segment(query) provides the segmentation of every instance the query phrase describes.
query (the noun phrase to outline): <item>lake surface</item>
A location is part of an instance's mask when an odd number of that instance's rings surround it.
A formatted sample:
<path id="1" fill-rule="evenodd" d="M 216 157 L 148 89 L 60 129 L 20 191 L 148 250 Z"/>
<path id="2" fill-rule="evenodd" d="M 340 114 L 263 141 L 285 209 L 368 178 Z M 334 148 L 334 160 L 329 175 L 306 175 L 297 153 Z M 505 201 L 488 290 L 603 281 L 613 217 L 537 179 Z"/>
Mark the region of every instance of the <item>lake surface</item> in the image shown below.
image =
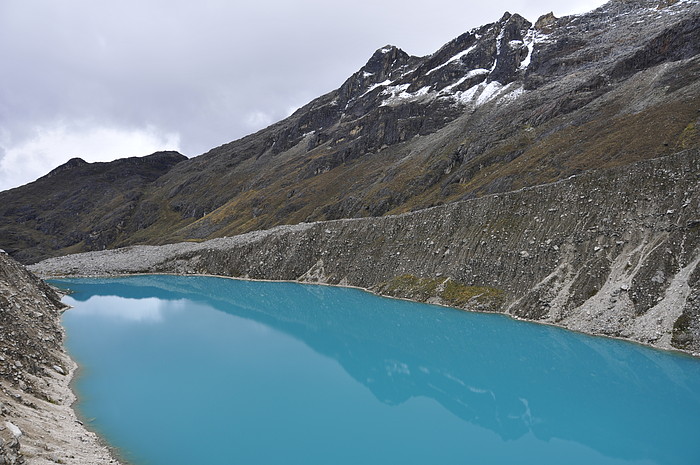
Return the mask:
<path id="1" fill-rule="evenodd" d="M 591 337 L 547 326 L 515 321 L 500 315 L 478 314 L 378 297 L 359 290 L 287 283 L 248 282 L 220 278 L 157 276 L 52 280 L 53 284 L 76 292 L 63 300 L 74 307 L 64 314 L 68 350 L 83 368 L 74 386 L 80 397 L 78 409 L 91 425 L 135 465 L 220 464 L 354 464 L 558 464 L 700 464 L 700 361 L 616 340 Z"/>

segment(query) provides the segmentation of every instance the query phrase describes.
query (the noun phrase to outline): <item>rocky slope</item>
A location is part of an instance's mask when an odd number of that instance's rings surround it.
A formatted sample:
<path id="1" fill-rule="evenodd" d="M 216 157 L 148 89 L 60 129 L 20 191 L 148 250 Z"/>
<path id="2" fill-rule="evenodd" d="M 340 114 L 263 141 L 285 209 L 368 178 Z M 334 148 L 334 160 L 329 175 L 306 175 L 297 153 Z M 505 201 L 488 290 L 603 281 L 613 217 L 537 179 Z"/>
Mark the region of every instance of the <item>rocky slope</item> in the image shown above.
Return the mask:
<path id="1" fill-rule="evenodd" d="M 4 252 L 0 252 L 0 464 L 51 464 L 56 463 L 87 464 L 101 464 L 116 463 L 107 449 L 100 444 L 95 434 L 86 430 L 70 408 L 75 398 L 68 386 L 77 366 L 67 355 L 62 347 L 63 333 L 59 318 L 63 307 L 54 291 Z"/>
<path id="2" fill-rule="evenodd" d="M 45 256 L 135 244 L 154 244 L 228 236 L 282 224 L 394 214 L 560 180 L 593 169 L 610 168 L 700 147 L 697 129 L 700 104 L 700 6 L 697 0 L 614 0 L 588 14 L 558 18 L 546 14 L 533 24 L 519 15 L 507 13 L 499 20 L 467 32 L 427 57 L 413 57 L 393 45 L 381 48 L 339 88 L 309 103 L 286 119 L 259 132 L 176 164 L 131 200 L 88 204 L 75 225 L 67 208 L 56 221 L 16 214 L 11 228 L 0 232 L 7 251 L 27 263 Z M 24 187 L 0 194 L 1 203 L 12 203 L 17 211 L 38 208 L 45 199 L 31 196 Z M 65 174 L 74 179 L 86 176 L 79 168 L 66 165 Z M 128 214 L 105 215 L 105 205 L 116 211 L 128 204 Z"/>
<path id="3" fill-rule="evenodd" d="M 210 274 L 260 279 L 289 280 L 359 286 L 384 294 L 477 310 L 500 311 L 516 317 L 554 324 L 589 333 L 626 338 L 658 347 L 700 352 L 700 217 L 700 150 L 691 150 L 618 168 L 590 171 L 564 180 L 503 194 L 496 194 L 395 216 L 308 223 L 253 232 L 234 237 L 159 246 L 139 246 L 53 258 L 30 267 L 41 275 L 96 275 L 157 272 Z"/>
<path id="4" fill-rule="evenodd" d="M 0 193 L 0 214 L 5 220 L 0 225 L 0 244 L 16 259 L 22 262 L 32 262 L 50 256 L 84 250 L 100 250 L 114 244 L 151 219 L 139 208 L 146 188 L 186 157 L 176 152 L 159 152 L 145 157 L 123 159 L 108 163 L 88 163 L 79 158 L 75 158 L 32 183 Z"/>

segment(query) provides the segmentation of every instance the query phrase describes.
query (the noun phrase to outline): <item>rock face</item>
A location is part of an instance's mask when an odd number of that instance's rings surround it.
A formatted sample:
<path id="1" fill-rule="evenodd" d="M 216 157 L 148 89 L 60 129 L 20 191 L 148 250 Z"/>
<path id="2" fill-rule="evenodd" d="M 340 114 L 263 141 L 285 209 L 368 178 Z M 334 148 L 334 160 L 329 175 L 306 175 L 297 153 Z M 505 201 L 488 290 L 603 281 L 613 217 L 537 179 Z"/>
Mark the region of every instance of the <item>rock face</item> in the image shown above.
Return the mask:
<path id="1" fill-rule="evenodd" d="M 88 167 L 75 160 L 69 169 L 44 181 L 46 184 L 60 175 L 66 197 L 73 198 L 79 186 L 94 202 L 86 202 L 77 222 L 70 203 L 49 204 L 50 215 L 37 213 L 51 196 L 34 194 L 30 185 L 0 194 L 0 205 L 13 205 L 2 212 L 12 223 L 0 231 L 3 245 L 14 256 L 27 263 L 51 255 L 134 244 L 159 244 L 228 236 L 279 225 L 314 221 L 391 215 L 565 179 L 592 169 L 612 168 L 700 147 L 697 129 L 700 107 L 700 6 L 697 1 L 614 0 L 590 13 L 556 19 L 551 13 L 532 23 L 519 15 L 506 13 L 497 21 L 464 33 L 427 57 L 413 57 L 393 45 L 375 51 L 366 64 L 337 89 L 307 104 L 284 121 L 158 172 L 158 178 L 117 195 L 102 185 L 77 186 L 72 192 L 68 179 L 75 179 Z"/>
<path id="2" fill-rule="evenodd" d="M 298 224 L 198 243 L 145 246 L 73 255 L 46 260 L 31 268 L 40 275 L 96 275 L 153 272 L 200 273 L 259 279 L 292 280 L 358 286 L 386 294 L 477 310 L 499 311 L 521 318 L 554 324 L 589 333 L 627 338 L 658 347 L 700 352 L 699 312 L 700 238 L 700 150 L 688 151 L 619 168 L 591 171 L 554 183 L 474 199 L 395 216 Z"/>
<path id="3" fill-rule="evenodd" d="M 100 445 L 95 434 L 87 431 L 78 421 L 70 406 L 75 399 L 68 386 L 76 367 L 63 350 L 63 331 L 60 324 L 60 314 L 64 307 L 55 291 L 2 251 L 0 252 L 0 464 L 44 464 L 55 463 L 98 464 L 115 463 L 107 450 Z"/>

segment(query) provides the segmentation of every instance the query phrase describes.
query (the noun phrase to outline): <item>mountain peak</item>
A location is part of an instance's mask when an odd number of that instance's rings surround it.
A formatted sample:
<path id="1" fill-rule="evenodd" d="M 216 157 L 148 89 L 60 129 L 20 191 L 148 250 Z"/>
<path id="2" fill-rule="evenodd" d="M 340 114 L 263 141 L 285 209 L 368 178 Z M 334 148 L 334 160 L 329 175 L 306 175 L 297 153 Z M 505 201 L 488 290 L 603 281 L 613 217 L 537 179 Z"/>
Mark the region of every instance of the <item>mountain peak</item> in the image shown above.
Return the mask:
<path id="1" fill-rule="evenodd" d="M 374 53 L 365 65 L 360 71 L 377 75 L 377 82 L 385 80 L 397 66 L 401 66 L 407 62 L 410 56 L 400 48 L 392 45 L 387 45 L 374 52 Z"/>
<path id="2" fill-rule="evenodd" d="M 63 172 L 70 170 L 79 166 L 87 165 L 89 163 L 82 159 L 78 157 L 74 157 L 69 160 L 65 163 L 57 167 L 48 173 L 45 177 L 50 177 Z"/>
<path id="3" fill-rule="evenodd" d="M 158 151 L 144 157 L 141 157 L 145 160 L 152 161 L 156 161 L 171 162 L 176 163 L 187 159 L 187 157 L 177 151 L 171 150 L 165 150 L 163 151 Z"/>
<path id="4" fill-rule="evenodd" d="M 374 85 L 381 83 L 385 83 L 395 78 L 399 71 L 405 69 L 410 62 L 412 57 L 400 48 L 392 45 L 387 45 L 376 50 L 364 66 L 354 74 L 343 84 L 339 90 L 339 95 L 340 99 L 346 102 L 361 95 Z"/>
<path id="5" fill-rule="evenodd" d="M 63 165 L 62 166 L 67 168 L 71 168 L 77 166 L 88 164 L 85 160 L 79 157 L 74 157 L 69 160 Z"/>
<path id="6" fill-rule="evenodd" d="M 499 20 L 498 23 L 504 23 L 508 21 L 511 17 L 512 15 L 507 10 Z"/>
<path id="7" fill-rule="evenodd" d="M 543 15 L 539 17 L 535 23 L 534 28 L 539 31 L 545 32 L 546 33 L 550 31 L 552 26 L 553 26 L 557 19 L 552 11 L 548 13 Z"/>
<path id="8" fill-rule="evenodd" d="M 402 51 L 399 47 L 389 44 L 377 49 L 373 55 L 380 54 L 385 54 L 389 53 L 400 52 Z"/>

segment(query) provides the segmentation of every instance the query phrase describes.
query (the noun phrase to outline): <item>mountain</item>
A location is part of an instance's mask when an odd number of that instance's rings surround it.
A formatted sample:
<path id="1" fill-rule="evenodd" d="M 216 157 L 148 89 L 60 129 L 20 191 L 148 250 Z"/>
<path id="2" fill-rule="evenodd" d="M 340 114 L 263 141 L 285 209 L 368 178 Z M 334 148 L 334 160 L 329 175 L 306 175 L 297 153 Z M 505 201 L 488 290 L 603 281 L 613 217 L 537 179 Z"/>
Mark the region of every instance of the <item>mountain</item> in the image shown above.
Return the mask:
<path id="1" fill-rule="evenodd" d="M 151 217 L 141 206 L 145 188 L 152 184 L 176 164 L 187 159 L 184 155 L 174 152 L 160 152 L 141 158 L 127 158 L 108 163 L 88 163 L 79 158 L 74 158 L 32 183 L 0 193 L 0 214 L 5 220 L 0 226 L 0 235 L 3 247 L 19 261 L 29 262 L 52 255 L 84 250 L 99 250 L 109 246 L 148 222 Z"/>
<path id="2" fill-rule="evenodd" d="M 362 287 L 381 294 L 472 310 L 493 311 L 598 335 L 627 338 L 664 349 L 681 349 L 700 355 L 700 150 L 694 149 L 614 168 L 594 170 L 564 180 L 501 194 L 495 194 L 398 215 L 286 225 L 227 238 L 154 246 L 139 246 L 54 257 L 29 267 L 40 276 L 94 276 L 151 273 L 201 274 L 272 280 L 286 280 Z"/>
<path id="3" fill-rule="evenodd" d="M 25 186 L 0 193 L 4 223 L 0 228 L 3 246 L 15 257 L 26 263 L 65 253 L 137 244 L 158 244 L 229 236 L 283 224 L 395 214 L 555 182 L 591 170 L 615 168 L 700 147 L 697 129 L 700 113 L 700 7 L 697 0 L 614 0 L 587 14 L 557 18 L 549 13 L 533 23 L 518 15 L 506 13 L 498 21 L 466 32 L 427 57 L 413 57 L 395 46 L 383 46 L 339 88 L 310 102 L 291 116 L 256 133 L 187 160 L 176 161 L 133 184 L 126 194 L 119 176 L 104 181 L 101 173 L 113 172 L 114 164 L 95 166 L 72 162 L 60 167 L 62 198 L 87 198 L 76 217 L 75 205 L 51 201 L 56 182 L 46 177 Z"/>

